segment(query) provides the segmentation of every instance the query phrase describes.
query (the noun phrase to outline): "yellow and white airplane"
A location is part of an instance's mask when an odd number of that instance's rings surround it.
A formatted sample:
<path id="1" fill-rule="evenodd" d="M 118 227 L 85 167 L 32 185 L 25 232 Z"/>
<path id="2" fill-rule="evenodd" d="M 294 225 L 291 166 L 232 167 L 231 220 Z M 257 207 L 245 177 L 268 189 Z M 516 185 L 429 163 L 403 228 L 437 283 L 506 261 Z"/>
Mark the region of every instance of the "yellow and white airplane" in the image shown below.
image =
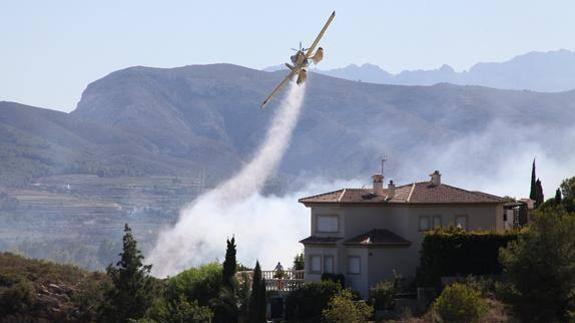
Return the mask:
<path id="1" fill-rule="evenodd" d="M 290 80 L 292 80 L 297 75 L 296 83 L 299 85 L 306 81 L 307 76 L 307 72 L 306 68 L 310 65 L 310 61 L 316 64 L 322 60 L 324 55 L 322 47 L 319 47 L 315 53 L 313 52 L 330 24 L 335 17 L 335 10 L 329 18 L 312 44 L 309 48 L 302 48 L 301 42 L 299 49 L 296 50 L 296 54 L 290 57 L 290 58 L 292 64 L 287 63 L 285 64 L 291 71 L 261 104 L 262 109 L 282 87 Z"/>

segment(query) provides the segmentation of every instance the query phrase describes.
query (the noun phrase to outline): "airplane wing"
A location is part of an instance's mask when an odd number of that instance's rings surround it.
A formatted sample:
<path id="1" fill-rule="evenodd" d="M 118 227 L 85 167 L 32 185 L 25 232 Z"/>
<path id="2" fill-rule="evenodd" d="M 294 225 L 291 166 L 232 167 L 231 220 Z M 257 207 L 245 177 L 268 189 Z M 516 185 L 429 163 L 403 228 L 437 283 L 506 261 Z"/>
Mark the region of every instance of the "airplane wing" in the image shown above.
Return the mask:
<path id="1" fill-rule="evenodd" d="M 295 75 L 295 72 L 292 70 L 274 89 L 268 97 L 262 102 L 261 107 L 262 108 L 266 107 L 265 106 L 278 91 Z"/>
<path id="2" fill-rule="evenodd" d="M 325 24 L 316 38 L 312 44 L 308 49 L 306 53 L 306 57 L 310 57 L 314 51 L 319 42 L 332 21 L 335 17 L 335 11 L 333 11 L 333 12 Z"/>

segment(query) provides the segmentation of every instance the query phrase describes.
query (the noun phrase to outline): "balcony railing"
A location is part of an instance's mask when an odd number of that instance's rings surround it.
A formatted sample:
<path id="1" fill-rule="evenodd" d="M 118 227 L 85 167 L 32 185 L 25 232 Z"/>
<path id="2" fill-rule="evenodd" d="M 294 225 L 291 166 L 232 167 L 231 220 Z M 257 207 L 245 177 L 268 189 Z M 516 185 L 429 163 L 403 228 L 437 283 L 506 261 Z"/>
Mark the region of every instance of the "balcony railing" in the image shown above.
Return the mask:
<path id="1" fill-rule="evenodd" d="M 266 285 L 266 291 L 281 292 L 289 292 L 294 290 L 300 287 L 304 282 L 304 270 L 285 270 L 281 271 L 262 271 L 262 278 L 265 279 Z M 241 271 L 236 274 L 237 279 L 242 283 L 245 279 L 249 279 L 249 285 L 251 288 L 251 282 L 253 278 L 253 271 Z"/>

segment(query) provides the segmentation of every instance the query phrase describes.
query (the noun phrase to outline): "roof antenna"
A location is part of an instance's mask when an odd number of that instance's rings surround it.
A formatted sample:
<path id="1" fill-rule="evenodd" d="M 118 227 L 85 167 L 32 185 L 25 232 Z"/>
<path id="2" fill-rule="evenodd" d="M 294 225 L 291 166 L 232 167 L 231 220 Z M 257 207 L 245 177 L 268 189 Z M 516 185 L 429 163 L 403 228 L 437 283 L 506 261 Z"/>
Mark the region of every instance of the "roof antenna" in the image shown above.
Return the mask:
<path id="1" fill-rule="evenodd" d="M 387 155 L 384 154 L 381 158 L 381 174 L 383 177 L 384 173 L 384 166 L 385 162 L 389 159 L 387 159 Z"/>

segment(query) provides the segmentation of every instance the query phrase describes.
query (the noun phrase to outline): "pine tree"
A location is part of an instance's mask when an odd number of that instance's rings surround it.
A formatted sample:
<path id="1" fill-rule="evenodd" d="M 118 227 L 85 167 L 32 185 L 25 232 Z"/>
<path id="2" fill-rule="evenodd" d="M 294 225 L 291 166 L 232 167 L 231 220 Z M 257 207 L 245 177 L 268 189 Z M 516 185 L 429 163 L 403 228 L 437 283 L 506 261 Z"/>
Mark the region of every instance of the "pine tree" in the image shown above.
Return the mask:
<path id="1" fill-rule="evenodd" d="M 537 197 L 536 175 L 536 169 L 535 160 L 534 158 L 532 166 L 531 183 L 530 194 L 529 196 L 531 200 L 535 201 Z"/>
<path id="2" fill-rule="evenodd" d="M 112 286 L 106 293 L 105 298 L 105 302 L 100 310 L 100 317 L 101 321 L 112 322 L 126 322 L 130 319 L 141 319 L 153 300 L 152 289 L 152 278 L 150 277 L 151 265 L 143 265 L 142 261 L 144 258 L 137 247 L 137 243 L 128 224 L 125 224 L 123 240 L 123 252 L 119 254 L 122 259 L 115 266 L 109 265 L 107 269 L 107 274 L 110 278 L 112 282 Z"/>
<path id="3" fill-rule="evenodd" d="M 537 207 L 541 205 L 544 201 L 544 195 L 542 185 L 540 180 L 538 179 L 537 178 L 536 185 L 536 189 L 535 206 Z"/>
<path id="4" fill-rule="evenodd" d="M 560 188 L 557 188 L 555 198 L 555 202 L 557 205 L 561 204 L 562 200 L 562 196 Z"/>
<path id="5" fill-rule="evenodd" d="M 235 291 L 236 288 L 235 277 L 237 267 L 235 238 L 230 239 L 226 240 L 227 246 L 224 263 L 223 264 L 223 280 L 224 286 L 228 288 L 232 291 Z"/>
<path id="6" fill-rule="evenodd" d="M 250 298 L 248 308 L 248 321 L 251 323 L 259 323 L 266 322 L 266 298 L 265 281 L 262 277 L 262 274 L 259 262 L 256 262 L 252 282 L 252 286 Z"/>

